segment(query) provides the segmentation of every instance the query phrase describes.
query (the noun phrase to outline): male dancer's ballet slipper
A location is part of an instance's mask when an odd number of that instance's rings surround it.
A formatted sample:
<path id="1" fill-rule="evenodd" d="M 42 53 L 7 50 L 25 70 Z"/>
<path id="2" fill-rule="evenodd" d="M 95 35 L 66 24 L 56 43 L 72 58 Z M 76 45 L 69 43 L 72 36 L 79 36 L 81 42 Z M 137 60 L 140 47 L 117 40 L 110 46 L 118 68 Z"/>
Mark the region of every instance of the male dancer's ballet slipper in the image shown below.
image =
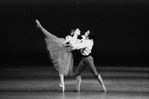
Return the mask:
<path id="1" fill-rule="evenodd" d="M 103 92 L 107 92 L 107 90 L 104 86 L 103 88 Z"/>

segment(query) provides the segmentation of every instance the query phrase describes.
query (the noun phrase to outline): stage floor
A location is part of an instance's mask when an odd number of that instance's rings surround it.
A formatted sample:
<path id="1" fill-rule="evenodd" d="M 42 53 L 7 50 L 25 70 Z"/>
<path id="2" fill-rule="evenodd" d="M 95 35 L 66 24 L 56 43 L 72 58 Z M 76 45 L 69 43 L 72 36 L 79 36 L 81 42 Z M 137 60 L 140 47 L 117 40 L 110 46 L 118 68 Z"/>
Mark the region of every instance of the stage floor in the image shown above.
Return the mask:
<path id="1" fill-rule="evenodd" d="M 81 92 L 74 92 L 75 86 L 75 77 L 73 76 L 69 76 L 65 77 L 65 83 L 66 89 L 64 93 L 61 92 L 61 88 L 59 86 L 59 78 L 58 73 L 53 67 L 43 66 L 34 67 L 24 66 L 25 67 L 9 68 L 4 68 L 0 70 L 0 99 L 149 99 L 149 67 L 117 67 L 107 66 L 105 67 L 101 66 L 97 68 L 98 71 L 101 75 L 103 79 L 108 92 L 104 93 L 99 83 L 98 82 L 88 69 L 88 67 L 82 74 L 82 79 Z"/>

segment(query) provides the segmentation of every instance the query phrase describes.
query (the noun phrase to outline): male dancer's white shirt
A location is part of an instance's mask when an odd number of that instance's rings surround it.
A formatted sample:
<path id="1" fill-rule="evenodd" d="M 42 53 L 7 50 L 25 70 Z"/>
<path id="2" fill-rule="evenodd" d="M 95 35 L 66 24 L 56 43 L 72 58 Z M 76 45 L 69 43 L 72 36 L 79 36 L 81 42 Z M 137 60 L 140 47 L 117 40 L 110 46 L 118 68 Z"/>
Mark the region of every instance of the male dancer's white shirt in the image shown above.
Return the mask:
<path id="1" fill-rule="evenodd" d="M 82 55 L 86 56 L 90 54 L 93 46 L 93 42 L 94 43 L 92 39 L 83 39 L 81 43 L 73 44 L 72 45 L 73 49 L 80 49 Z"/>

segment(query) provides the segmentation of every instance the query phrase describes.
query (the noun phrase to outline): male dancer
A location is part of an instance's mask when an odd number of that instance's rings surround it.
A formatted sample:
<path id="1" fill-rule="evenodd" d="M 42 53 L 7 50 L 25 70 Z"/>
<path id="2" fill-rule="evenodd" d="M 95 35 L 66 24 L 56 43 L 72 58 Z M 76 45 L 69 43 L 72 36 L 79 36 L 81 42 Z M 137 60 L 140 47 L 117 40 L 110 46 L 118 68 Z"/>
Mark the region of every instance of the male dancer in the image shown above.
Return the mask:
<path id="1" fill-rule="evenodd" d="M 83 36 L 82 34 L 82 38 L 83 38 L 81 43 L 71 45 L 76 49 L 80 49 L 81 55 L 82 53 L 82 59 L 79 64 L 78 67 L 75 72 L 77 84 L 76 89 L 75 91 L 80 92 L 81 79 L 81 75 L 82 71 L 87 67 L 85 66 L 88 66 L 93 74 L 97 79 L 101 85 L 103 89 L 104 92 L 108 91 L 107 90 L 103 82 L 102 78 L 98 72 L 97 71 L 95 66 L 93 62 L 93 57 L 90 55 L 93 45 L 94 42 L 93 41 L 94 34 L 88 30 Z"/>

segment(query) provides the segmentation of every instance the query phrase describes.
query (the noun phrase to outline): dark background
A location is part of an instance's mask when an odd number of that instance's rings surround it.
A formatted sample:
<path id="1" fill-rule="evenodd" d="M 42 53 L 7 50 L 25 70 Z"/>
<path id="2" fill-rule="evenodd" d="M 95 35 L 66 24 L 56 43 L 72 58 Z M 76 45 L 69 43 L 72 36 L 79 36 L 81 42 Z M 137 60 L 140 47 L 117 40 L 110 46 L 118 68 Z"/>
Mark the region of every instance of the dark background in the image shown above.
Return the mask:
<path id="1" fill-rule="evenodd" d="M 10 66 L 44 66 L 51 65 L 47 54 L 46 47 L 43 34 L 36 26 L 35 20 L 37 19 L 41 22 L 42 26 L 50 32 L 59 37 L 65 37 L 73 29 L 79 28 L 83 33 L 89 29 L 93 30 L 96 35 L 95 39 L 95 43 L 92 54 L 94 58 L 96 65 L 109 66 L 148 66 L 149 64 L 148 60 L 149 54 L 149 20 L 149 0 L 0 0 L 0 32 L 1 46 L 0 50 L 1 54 L 1 63 L 3 67 Z M 75 65 L 77 65 L 81 58 L 79 51 L 74 51 Z"/>

